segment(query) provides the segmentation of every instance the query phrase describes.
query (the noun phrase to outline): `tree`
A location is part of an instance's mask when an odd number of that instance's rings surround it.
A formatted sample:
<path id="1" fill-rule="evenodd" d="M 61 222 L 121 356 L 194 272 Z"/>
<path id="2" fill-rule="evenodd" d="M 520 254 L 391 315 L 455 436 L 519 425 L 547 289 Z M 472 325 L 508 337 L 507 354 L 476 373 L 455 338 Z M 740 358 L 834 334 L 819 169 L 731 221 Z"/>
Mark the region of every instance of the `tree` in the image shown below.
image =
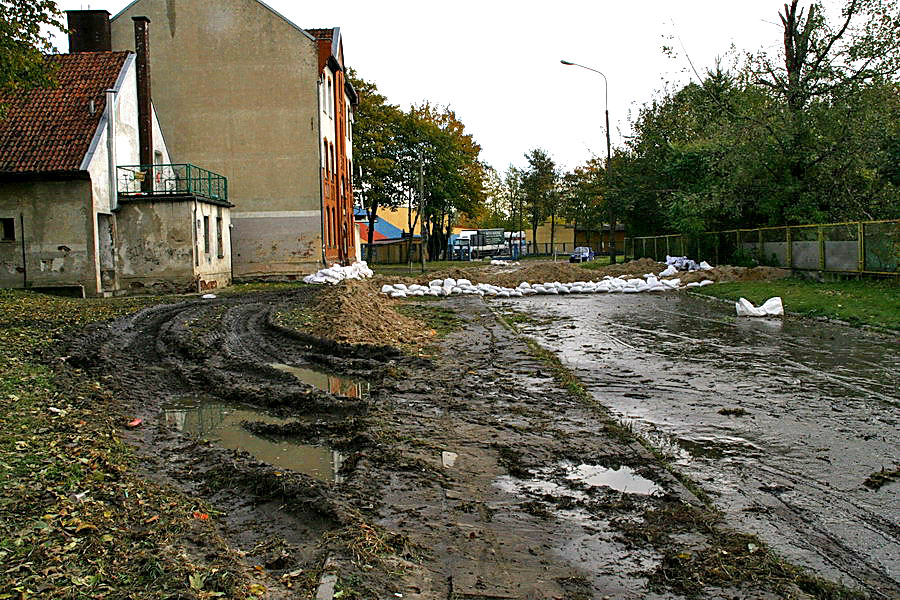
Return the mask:
<path id="1" fill-rule="evenodd" d="M 554 162 L 545 150 L 537 148 L 526 153 L 525 157 L 528 164 L 522 175 L 522 191 L 525 207 L 532 230 L 532 239 L 536 246 L 537 229 L 549 215 L 548 209 L 552 207 L 553 201 L 550 197 L 557 193 L 558 174 Z"/>
<path id="2" fill-rule="evenodd" d="M 404 185 L 399 168 L 401 157 L 400 134 L 404 113 L 397 107 L 388 103 L 386 98 L 378 92 L 376 85 L 359 77 L 354 71 L 350 70 L 348 76 L 359 97 L 359 104 L 356 109 L 353 136 L 356 190 L 366 212 L 369 225 L 367 244 L 370 249 L 374 241 L 375 222 L 380 209 L 399 206 L 403 199 Z"/>
<path id="3" fill-rule="evenodd" d="M 44 53 L 52 51 L 51 29 L 65 29 L 62 20 L 62 14 L 52 0 L 0 0 L 0 118 L 4 116 L 3 96 L 9 97 L 11 93 L 20 92 L 38 87 L 48 87 L 54 84 L 54 68 L 44 59 Z"/>
<path id="4" fill-rule="evenodd" d="M 421 152 L 424 169 L 423 195 L 419 209 L 429 241 L 428 252 L 432 260 L 447 252 L 447 246 L 454 221 L 460 213 L 473 217 L 483 210 L 485 197 L 486 167 L 479 159 L 481 148 L 470 134 L 466 133 L 464 125 L 450 108 L 423 103 L 410 109 L 410 117 L 416 125 L 416 137 L 409 140 L 410 147 L 415 147 L 416 156 Z"/>
<path id="5" fill-rule="evenodd" d="M 780 192 L 767 209 L 772 220 L 782 222 L 833 219 L 844 212 L 843 200 L 826 191 L 843 182 L 857 161 L 846 149 L 854 144 L 860 112 L 872 108 L 861 104 L 866 88 L 897 82 L 900 65 L 900 5 L 882 0 L 847 0 L 837 24 L 828 23 L 822 3 L 814 2 L 806 9 L 800 8 L 798 0 L 792 0 L 779 15 L 783 29 L 783 45 L 778 57 L 761 53 L 749 60 L 745 72 L 748 83 L 765 88 L 772 101 L 755 119 L 772 143 L 777 161 L 772 161 L 769 170 Z M 836 119 L 844 122 L 836 128 Z"/>

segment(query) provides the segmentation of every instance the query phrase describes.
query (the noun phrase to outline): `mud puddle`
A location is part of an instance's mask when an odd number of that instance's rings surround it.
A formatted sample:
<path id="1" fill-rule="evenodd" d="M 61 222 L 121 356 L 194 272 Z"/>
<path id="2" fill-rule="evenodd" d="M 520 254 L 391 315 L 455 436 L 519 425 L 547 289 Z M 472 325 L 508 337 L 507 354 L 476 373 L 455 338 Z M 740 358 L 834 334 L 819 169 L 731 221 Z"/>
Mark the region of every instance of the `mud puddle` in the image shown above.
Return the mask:
<path id="1" fill-rule="evenodd" d="M 646 496 L 662 495 L 662 489 L 652 481 L 636 473 L 634 469 L 626 466 L 611 468 L 599 465 L 563 463 L 554 468 L 538 470 L 533 478 L 521 479 L 507 475 L 500 477 L 495 481 L 495 485 L 506 492 L 519 495 L 525 494 L 539 496 L 548 495 L 554 497 L 569 497 L 579 500 L 588 500 L 591 488 L 603 488 L 608 491 Z"/>
<path id="2" fill-rule="evenodd" d="M 301 382 L 333 395 L 364 399 L 370 396 L 371 388 L 368 382 L 341 376 L 306 367 L 277 363 L 272 363 L 268 365 L 277 370 L 293 375 Z"/>
<path id="3" fill-rule="evenodd" d="M 900 435 L 896 415 L 900 385 L 900 359 L 896 337 L 836 325 L 795 319 L 759 320 L 735 319 L 732 307 L 684 295 L 664 297 L 572 297 L 563 302 L 541 297 L 502 305 L 533 317 L 520 326 L 573 370 L 594 398 L 676 463 L 678 468 L 704 488 L 734 526 L 754 532 L 781 554 L 820 575 L 868 592 L 875 598 L 900 596 L 900 485 L 892 484 L 874 492 L 862 483 L 872 473 L 899 463 Z M 564 328 L 553 323 L 560 318 L 570 318 Z"/>
<path id="4" fill-rule="evenodd" d="M 244 427 L 243 423 L 261 423 L 273 425 L 286 425 L 297 420 L 274 417 L 255 407 L 227 404 L 211 398 L 197 397 L 186 397 L 166 404 L 162 407 L 165 422 L 178 430 L 195 438 L 206 440 L 226 449 L 246 451 L 259 460 L 281 469 L 290 470 L 308 475 L 322 481 L 341 483 L 339 472 L 344 459 L 343 454 L 324 446 L 304 444 L 294 439 L 272 438 L 253 433 Z"/>

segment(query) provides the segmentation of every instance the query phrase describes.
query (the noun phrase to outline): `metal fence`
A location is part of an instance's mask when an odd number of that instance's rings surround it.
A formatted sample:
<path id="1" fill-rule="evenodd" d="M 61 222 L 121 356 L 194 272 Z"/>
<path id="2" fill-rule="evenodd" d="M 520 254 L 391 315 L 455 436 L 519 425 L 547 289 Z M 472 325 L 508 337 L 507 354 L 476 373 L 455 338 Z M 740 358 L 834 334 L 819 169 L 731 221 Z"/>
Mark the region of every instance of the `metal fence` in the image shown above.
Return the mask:
<path id="1" fill-rule="evenodd" d="M 727 264 L 748 266 L 763 265 L 802 270 L 890 275 L 900 275 L 900 220 L 887 220 L 732 230 L 691 235 L 671 235 L 628 238 L 624 242 L 626 258 L 651 258 L 663 262 L 666 256 L 686 256 L 698 261 L 704 260 L 714 265 Z"/>
<path id="2" fill-rule="evenodd" d="M 228 201 L 228 185 L 226 177 L 191 164 L 155 164 L 153 165 L 133 165 L 117 167 L 117 194 L 124 197 L 133 197 L 145 195 L 195 195 L 223 201 Z"/>

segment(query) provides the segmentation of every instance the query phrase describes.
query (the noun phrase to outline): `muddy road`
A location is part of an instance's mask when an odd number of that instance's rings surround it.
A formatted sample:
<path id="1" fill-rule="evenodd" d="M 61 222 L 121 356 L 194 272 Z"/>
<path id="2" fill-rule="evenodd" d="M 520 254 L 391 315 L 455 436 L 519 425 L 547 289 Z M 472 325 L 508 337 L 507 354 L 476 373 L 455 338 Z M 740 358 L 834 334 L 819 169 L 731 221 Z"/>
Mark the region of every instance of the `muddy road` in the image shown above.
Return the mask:
<path id="1" fill-rule="evenodd" d="M 868 591 L 873 597 L 900 598 L 900 485 L 893 483 L 874 490 L 863 485 L 870 474 L 900 465 L 900 392 L 900 339 L 895 335 L 871 333 L 838 325 L 796 319 L 760 320 L 734 318 L 734 306 L 684 295 L 652 296 L 628 297 L 597 296 L 556 299 L 533 298 L 505 305 L 505 310 L 525 311 L 534 318 L 521 327 L 561 357 L 598 400 L 676 462 L 677 468 L 706 489 L 732 525 L 755 532 L 784 556 L 828 578 Z"/>
<path id="2" fill-rule="evenodd" d="M 598 393 L 601 404 L 566 377 L 565 370 L 502 323 L 480 298 L 453 298 L 441 304 L 456 311 L 460 327 L 424 356 L 407 356 L 391 348 L 340 345 L 276 325 L 275 312 L 309 305 L 326 289 L 301 288 L 295 291 L 251 294 L 152 307 L 115 322 L 96 327 L 72 343 L 68 362 L 104 378 L 104 385 L 115 391 L 123 416 L 143 418 L 142 426 L 124 435 L 138 449 L 144 473 L 214 505 L 214 524 L 251 565 L 268 576 L 268 598 L 307 598 L 330 571 L 342 598 L 632 598 L 804 598 L 820 596 L 829 586 L 774 559 L 761 541 L 732 529 L 708 509 L 612 416 L 632 417 L 638 404 L 648 409 L 638 421 L 649 424 L 653 403 L 621 405 Z M 666 389 L 662 365 L 658 374 L 632 363 L 608 363 L 602 374 L 567 351 L 574 344 L 612 344 L 608 338 L 587 330 L 567 339 L 555 325 L 535 325 L 533 332 L 559 351 L 589 381 L 592 392 L 617 381 L 614 397 L 635 403 L 654 397 L 647 380 L 685 405 L 683 386 Z M 761 510 L 734 520 L 756 526 L 777 545 L 772 514 L 799 514 L 795 522 L 815 526 L 790 500 L 807 473 L 782 469 L 765 477 L 766 491 L 745 497 Z M 896 542 L 883 541 L 876 559 L 865 557 L 834 570 L 873 594 L 897 589 L 887 570 L 896 568 Z M 866 506 L 867 526 L 888 535 L 896 524 L 896 490 L 882 488 L 883 513 L 862 493 L 828 504 L 844 510 Z M 731 465 L 720 466 L 712 483 L 697 461 L 682 465 L 711 489 L 730 490 Z M 593 296 L 586 305 L 529 302 L 528 309 L 559 317 L 559 310 L 605 311 Z M 829 529 L 815 529 L 823 546 L 844 540 Z M 886 436 L 879 447 L 888 454 L 892 428 L 871 426 Z M 658 356 L 632 338 L 629 352 Z M 760 406 L 745 403 L 755 421 L 765 420 Z M 766 381 L 766 385 L 792 389 L 793 380 Z M 729 516 L 742 511 L 739 501 L 725 503 Z M 889 382 L 874 390 L 887 403 Z M 685 352 L 674 349 L 668 360 L 681 361 Z M 883 350 L 867 360 L 883 365 Z M 187 554 L 204 551 L 185 541 Z M 702 410 L 702 422 L 720 422 Z M 829 380 L 831 393 L 845 385 Z M 887 409 L 870 417 L 889 418 Z M 751 440 L 767 452 L 763 439 Z"/>

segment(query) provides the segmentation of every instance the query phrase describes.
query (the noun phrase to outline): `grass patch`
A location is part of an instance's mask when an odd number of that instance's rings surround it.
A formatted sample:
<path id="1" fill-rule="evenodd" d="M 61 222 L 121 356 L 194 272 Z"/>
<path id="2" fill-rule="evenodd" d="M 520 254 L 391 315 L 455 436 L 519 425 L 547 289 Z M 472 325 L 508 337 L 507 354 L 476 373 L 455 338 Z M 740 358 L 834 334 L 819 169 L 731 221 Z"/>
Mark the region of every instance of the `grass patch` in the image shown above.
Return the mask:
<path id="1" fill-rule="evenodd" d="M 723 525 L 720 513 L 673 502 L 657 509 L 646 510 L 642 522 L 628 521 L 617 522 L 626 537 L 640 543 L 647 543 L 663 553 L 662 563 L 649 574 L 651 588 L 660 591 L 673 591 L 688 597 L 697 597 L 708 587 L 731 588 L 735 586 L 770 589 L 786 597 L 793 597 L 793 591 L 799 589 L 816 598 L 824 600 L 852 600 L 865 598 L 864 594 L 810 575 L 803 570 L 781 559 L 772 552 L 755 536 L 736 532 Z M 673 535 L 702 533 L 705 541 L 701 547 L 680 544 Z"/>
<path id="2" fill-rule="evenodd" d="M 442 338 L 453 332 L 461 329 L 464 323 L 455 310 L 431 302 L 420 303 L 418 297 L 416 302 L 404 303 L 397 308 L 400 313 L 423 322 L 429 328 L 434 330 L 437 338 Z"/>
<path id="3" fill-rule="evenodd" d="M 744 297 L 757 305 L 774 296 L 781 296 L 786 310 L 812 317 L 824 317 L 842 320 L 855 325 L 867 325 L 900 331 L 900 279 L 884 280 L 861 280 L 820 283 L 796 278 L 767 282 L 763 281 L 724 283 L 694 289 L 696 293 L 732 300 Z"/>
<path id="4" fill-rule="evenodd" d="M 885 470 L 883 467 L 881 471 L 873 472 L 863 483 L 864 486 L 873 490 L 877 490 L 889 483 L 896 481 L 900 481 L 900 467 L 896 467 L 891 470 Z"/>
<path id="5" fill-rule="evenodd" d="M 0 559 L 6 575 L 0 582 L 0 598 L 60 597 L 71 598 L 100 598 L 251 597 L 259 590 L 239 568 L 240 562 L 217 534 L 209 510 L 199 502 L 142 478 L 134 471 L 134 456 L 118 437 L 127 416 L 119 413 L 103 381 L 66 367 L 56 358 L 55 343 L 92 322 L 114 318 L 176 297 L 143 297 L 108 299 L 73 299 L 14 290 L 0 290 Z M 189 552 L 187 547 L 203 547 L 203 552 Z"/>
<path id="6" fill-rule="evenodd" d="M 718 411 L 718 414 L 729 416 L 735 416 L 740 417 L 748 415 L 750 413 L 741 407 L 734 407 L 732 408 L 723 408 Z"/>

